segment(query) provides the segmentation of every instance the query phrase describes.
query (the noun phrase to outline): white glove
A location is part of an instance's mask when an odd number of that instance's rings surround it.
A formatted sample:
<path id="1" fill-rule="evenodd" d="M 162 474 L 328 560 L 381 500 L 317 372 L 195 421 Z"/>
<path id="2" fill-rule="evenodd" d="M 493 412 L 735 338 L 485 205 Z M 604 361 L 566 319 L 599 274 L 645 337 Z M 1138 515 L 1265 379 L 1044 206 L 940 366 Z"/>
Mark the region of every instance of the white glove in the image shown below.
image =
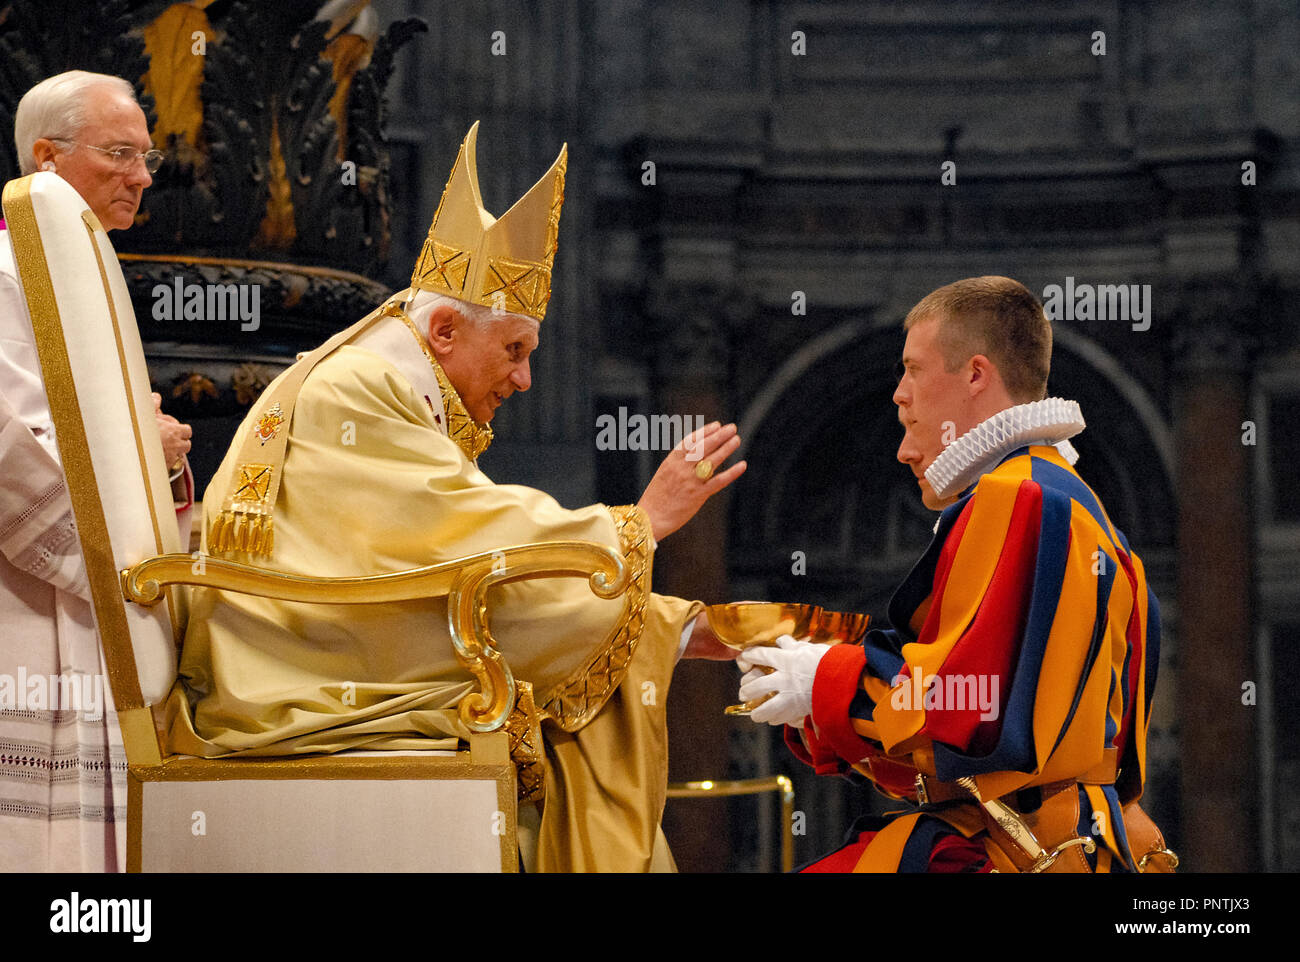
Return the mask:
<path id="1" fill-rule="evenodd" d="M 774 725 L 798 725 L 811 712 L 813 681 L 821 659 L 831 646 L 795 640 L 789 634 L 777 638 L 777 647 L 755 647 L 747 649 L 737 658 L 737 665 L 745 672 L 739 692 L 740 700 L 749 701 L 774 693 L 772 697 L 753 710 L 750 715 L 753 722 Z M 769 674 L 757 665 L 774 669 Z"/>

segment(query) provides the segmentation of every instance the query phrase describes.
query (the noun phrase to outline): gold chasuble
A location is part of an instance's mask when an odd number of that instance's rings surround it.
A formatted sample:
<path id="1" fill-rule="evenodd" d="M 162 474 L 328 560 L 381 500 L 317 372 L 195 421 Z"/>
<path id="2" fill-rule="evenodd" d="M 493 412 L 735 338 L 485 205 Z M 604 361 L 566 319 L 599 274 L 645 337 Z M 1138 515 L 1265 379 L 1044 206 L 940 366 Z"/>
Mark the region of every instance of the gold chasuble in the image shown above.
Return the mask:
<path id="1" fill-rule="evenodd" d="M 488 596 L 494 635 L 516 678 L 531 683 L 546 745 L 545 791 L 535 867 L 544 871 L 644 871 L 650 867 L 666 793 L 667 743 L 664 706 L 682 632 L 700 605 L 650 593 L 653 544 L 645 514 L 633 506 L 565 509 L 540 490 L 491 482 L 448 434 L 448 422 L 460 399 L 445 397 L 421 339 L 404 320 L 380 310 L 300 362 L 273 382 L 243 424 L 205 496 L 205 551 L 237 472 L 250 471 L 240 457 L 266 435 L 268 444 L 287 431 L 270 554 L 228 549 L 219 556 L 286 572 L 338 577 L 399 571 L 522 543 L 585 539 L 612 546 L 625 555 L 635 579 L 624 597 L 598 599 L 582 578 L 545 579 L 496 587 Z M 204 589 L 194 594 L 178 684 L 167 706 L 170 750 L 207 757 L 385 749 L 453 748 L 467 736 L 455 709 L 473 681 L 453 657 L 445 600 L 338 606 L 293 603 Z M 288 405 L 280 388 L 301 365 L 315 363 Z"/>
<path id="2" fill-rule="evenodd" d="M 541 491 L 491 482 L 475 465 L 492 432 L 474 423 L 404 309 L 418 289 L 542 321 L 548 303 L 568 155 L 564 147 L 549 171 L 499 219 L 484 210 L 477 183 L 476 123 L 462 145 L 407 290 L 300 360 L 272 383 L 246 418 L 204 497 L 204 551 L 232 560 L 320 578 L 390 573 L 527 543 L 588 540 L 612 547 L 625 557 L 633 579 L 625 595 L 609 600 L 595 596 L 584 578 L 554 578 L 495 586 L 487 595 L 493 636 L 520 686 L 516 709 L 532 732 L 540 719 L 546 764 L 521 768 L 521 798 L 533 801 L 544 791 L 539 825 L 527 803 L 520 807 L 521 847 L 529 867 L 545 871 L 640 871 L 672 865 L 659 829 L 667 782 L 666 698 L 682 632 L 702 605 L 650 594 L 654 543 L 645 513 L 635 506 L 565 509 Z M 195 592 L 177 686 L 168 702 L 165 720 L 173 752 L 206 756 L 454 748 L 468 736 L 456 708 L 474 684 L 453 653 L 445 600 L 338 606 L 283 602 L 205 589 Z"/>

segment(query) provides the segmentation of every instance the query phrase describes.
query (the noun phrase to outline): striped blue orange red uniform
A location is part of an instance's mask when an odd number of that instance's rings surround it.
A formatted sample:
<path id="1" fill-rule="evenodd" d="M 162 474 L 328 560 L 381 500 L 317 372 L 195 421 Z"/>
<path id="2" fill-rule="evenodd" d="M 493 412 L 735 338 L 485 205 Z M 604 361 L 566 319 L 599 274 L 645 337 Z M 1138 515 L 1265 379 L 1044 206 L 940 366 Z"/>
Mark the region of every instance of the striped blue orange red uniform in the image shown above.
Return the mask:
<path id="1" fill-rule="evenodd" d="M 821 773 L 860 772 L 890 797 L 916 800 L 918 771 L 933 785 L 971 775 L 984 798 L 1032 799 L 1034 788 L 1068 780 L 1078 781 L 1080 835 L 1091 835 L 1099 847 L 1089 860 L 1097 872 L 1134 870 L 1120 808 L 1141 795 L 1146 772 L 1146 738 L 1159 658 L 1159 611 L 1140 560 L 1111 522 L 1100 501 L 1054 447 L 1034 445 L 1012 453 L 942 512 L 933 541 L 889 602 L 889 628 L 871 630 L 860 645 L 836 645 L 823 657 L 813 686 L 813 710 L 801 730 L 786 728 L 787 744 Z M 982 822 L 973 801 L 914 811 L 877 825 L 821 867 L 878 871 L 988 868 L 979 839 Z"/>

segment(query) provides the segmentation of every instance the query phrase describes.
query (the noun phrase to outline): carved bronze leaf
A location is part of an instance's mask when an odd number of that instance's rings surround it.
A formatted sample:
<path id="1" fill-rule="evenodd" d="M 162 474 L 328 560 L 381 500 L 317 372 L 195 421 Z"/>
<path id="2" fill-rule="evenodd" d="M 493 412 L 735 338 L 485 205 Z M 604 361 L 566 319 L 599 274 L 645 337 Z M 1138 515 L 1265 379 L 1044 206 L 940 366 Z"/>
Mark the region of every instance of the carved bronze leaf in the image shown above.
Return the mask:
<path id="1" fill-rule="evenodd" d="M 191 372 L 181 377 L 172 389 L 172 397 L 177 398 L 188 393 L 191 404 L 197 405 L 204 395 L 214 399 L 219 398 L 219 392 L 212 380 L 198 372 Z"/>
<path id="2" fill-rule="evenodd" d="M 166 10 L 143 30 L 146 54 L 150 57 L 150 65 L 144 79 L 144 89 L 154 96 L 157 121 L 152 132 L 155 142 L 161 144 L 172 136 L 196 147 L 204 114 L 200 95 L 206 51 L 196 54 L 195 44 L 214 42 L 213 32 L 204 9 L 179 2 Z"/>
<path id="3" fill-rule="evenodd" d="M 243 363 L 232 376 L 232 384 L 238 403 L 245 406 L 251 405 L 260 395 L 273 378 L 273 373 L 265 366 L 253 363 Z"/>

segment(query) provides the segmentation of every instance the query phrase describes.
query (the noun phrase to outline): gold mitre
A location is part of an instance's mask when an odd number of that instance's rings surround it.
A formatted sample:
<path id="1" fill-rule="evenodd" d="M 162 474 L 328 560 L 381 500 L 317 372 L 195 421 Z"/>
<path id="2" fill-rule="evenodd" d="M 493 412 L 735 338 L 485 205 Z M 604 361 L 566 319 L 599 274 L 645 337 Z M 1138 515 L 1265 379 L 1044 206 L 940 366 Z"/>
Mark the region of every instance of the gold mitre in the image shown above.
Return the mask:
<path id="1" fill-rule="evenodd" d="M 412 276 L 411 288 L 446 294 L 460 300 L 542 320 L 550 297 L 552 266 L 556 249 L 567 161 L 566 143 L 549 171 L 498 220 L 486 211 L 482 204 L 476 169 L 476 120 L 462 144 Z"/>

